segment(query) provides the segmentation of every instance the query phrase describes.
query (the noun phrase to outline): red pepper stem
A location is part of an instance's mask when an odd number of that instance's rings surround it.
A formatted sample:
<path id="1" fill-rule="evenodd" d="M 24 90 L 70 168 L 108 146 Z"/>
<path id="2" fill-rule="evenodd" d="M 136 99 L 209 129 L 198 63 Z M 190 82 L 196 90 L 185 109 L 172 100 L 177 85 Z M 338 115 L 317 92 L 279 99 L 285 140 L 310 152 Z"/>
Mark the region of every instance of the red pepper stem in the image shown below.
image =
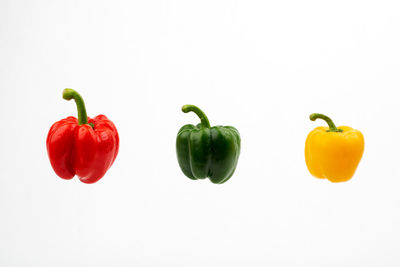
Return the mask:
<path id="1" fill-rule="evenodd" d="M 328 129 L 327 132 L 343 132 L 343 130 L 342 129 L 338 129 L 333 122 L 328 116 L 322 114 L 316 113 L 314 113 L 309 116 L 310 120 L 315 121 L 317 119 L 322 119 L 326 121 L 329 127 L 329 131 Z"/>
<path id="2" fill-rule="evenodd" d="M 64 99 L 70 101 L 68 100 L 74 99 L 77 107 L 78 115 L 78 121 L 79 125 L 86 124 L 88 124 L 88 120 L 85 106 L 84 101 L 80 94 L 76 91 L 72 89 L 68 88 L 67 88 L 63 90 L 63 97 Z"/>
<path id="3" fill-rule="evenodd" d="M 182 107 L 182 111 L 185 113 L 192 112 L 196 113 L 196 115 L 200 118 L 202 127 L 206 128 L 210 128 L 210 124 L 208 119 L 204 112 L 199 108 L 193 105 L 185 105 Z"/>

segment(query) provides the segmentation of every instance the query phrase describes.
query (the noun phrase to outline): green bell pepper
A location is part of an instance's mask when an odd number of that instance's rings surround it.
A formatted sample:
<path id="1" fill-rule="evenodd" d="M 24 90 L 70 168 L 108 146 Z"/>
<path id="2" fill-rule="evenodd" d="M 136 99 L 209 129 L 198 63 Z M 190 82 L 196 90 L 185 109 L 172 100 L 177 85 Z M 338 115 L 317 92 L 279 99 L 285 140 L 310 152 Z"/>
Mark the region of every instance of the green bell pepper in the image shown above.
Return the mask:
<path id="1" fill-rule="evenodd" d="M 178 161 L 182 172 L 189 178 L 194 180 L 208 178 L 215 184 L 221 184 L 227 181 L 233 174 L 236 168 L 240 152 L 240 145 L 241 141 L 239 133 L 237 129 L 231 126 L 215 126 L 211 127 L 207 117 L 201 109 L 193 105 L 185 105 L 181 108 L 184 113 L 193 112 L 197 114 L 202 122 L 196 126 L 190 124 L 184 125 L 178 132 L 176 143 L 176 149 Z"/>

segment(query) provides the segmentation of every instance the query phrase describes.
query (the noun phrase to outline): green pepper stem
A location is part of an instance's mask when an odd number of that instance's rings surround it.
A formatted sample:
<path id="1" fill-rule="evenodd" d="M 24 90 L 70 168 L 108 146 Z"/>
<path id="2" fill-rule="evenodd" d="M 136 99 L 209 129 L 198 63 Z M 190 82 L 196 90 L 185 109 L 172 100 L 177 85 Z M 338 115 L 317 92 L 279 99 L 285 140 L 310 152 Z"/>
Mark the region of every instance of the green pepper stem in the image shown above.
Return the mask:
<path id="1" fill-rule="evenodd" d="M 328 116 L 318 113 L 312 113 L 309 117 L 311 121 L 315 121 L 317 119 L 322 119 L 326 121 L 329 127 L 329 131 L 328 129 L 327 132 L 340 132 L 344 131 L 342 129 L 338 129 L 333 122 Z"/>
<path id="2" fill-rule="evenodd" d="M 196 113 L 196 115 L 200 118 L 202 127 L 209 128 L 210 128 L 210 124 L 208 119 L 204 112 L 199 108 L 193 105 L 185 105 L 182 107 L 182 111 L 185 113 L 192 112 Z"/>
<path id="3" fill-rule="evenodd" d="M 77 107 L 78 115 L 78 121 L 79 125 L 86 124 L 88 123 L 87 115 L 85 106 L 84 101 L 80 94 L 76 91 L 72 89 L 68 88 L 67 88 L 63 90 L 63 97 L 64 99 L 70 101 L 68 100 L 74 99 Z"/>

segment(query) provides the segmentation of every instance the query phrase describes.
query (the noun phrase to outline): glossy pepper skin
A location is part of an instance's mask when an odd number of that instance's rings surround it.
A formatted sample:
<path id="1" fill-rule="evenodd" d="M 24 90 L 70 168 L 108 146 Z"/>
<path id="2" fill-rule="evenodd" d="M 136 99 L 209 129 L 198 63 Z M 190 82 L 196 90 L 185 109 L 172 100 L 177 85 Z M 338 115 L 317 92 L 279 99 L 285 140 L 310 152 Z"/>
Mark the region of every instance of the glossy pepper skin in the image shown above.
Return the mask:
<path id="1" fill-rule="evenodd" d="M 231 126 L 215 126 L 211 127 L 207 117 L 198 107 L 191 105 L 186 105 L 182 107 L 182 111 L 186 113 L 191 112 L 195 112 L 201 120 L 201 123 L 195 126 L 191 124 L 185 125 L 179 130 L 176 141 L 176 151 L 179 165 L 183 173 L 189 178 L 194 180 L 208 178 L 215 184 L 221 184 L 227 181 L 233 174 L 236 168 L 240 152 L 240 147 L 241 141 L 239 133 L 237 129 Z"/>
<path id="2" fill-rule="evenodd" d="M 362 133 L 359 131 L 347 126 L 342 126 L 336 127 L 330 118 L 324 115 L 316 113 L 310 114 L 310 119 L 314 121 L 319 118 L 324 120 L 328 123 L 329 127 L 318 127 L 311 131 L 306 139 L 305 150 L 305 158 L 308 169 L 312 175 L 318 178 L 325 178 L 332 182 L 345 182 L 352 178 L 361 159 L 364 149 L 364 139 Z"/>
<path id="3" fill-rule="evenodd" d="M 74 99 L 78 109 L 78 119 L 71 116 L 54 123 L 50 129 L 47 138 L 47 150 L 51 165 L 58 176 L 64 179 L 72 179 L 76 174 L 81 181 L 88 184 L 95 183 L 104 176 L 115 160 L 119 149 L 119 136 L 115 125 L 104 115 L 99 115 L 93 118 L 87 118 L 85 107 L 82 97 L 77 92 L 72 89 L 65 89 L 63 92 L 63 98 L 67 100 Z"/>

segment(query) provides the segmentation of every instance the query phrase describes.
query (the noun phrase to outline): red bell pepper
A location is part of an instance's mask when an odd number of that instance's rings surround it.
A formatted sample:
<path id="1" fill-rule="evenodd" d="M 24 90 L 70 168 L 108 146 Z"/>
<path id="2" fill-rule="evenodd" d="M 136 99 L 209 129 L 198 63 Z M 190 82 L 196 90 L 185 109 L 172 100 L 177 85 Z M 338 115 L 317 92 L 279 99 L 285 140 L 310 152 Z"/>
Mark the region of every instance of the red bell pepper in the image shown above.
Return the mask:
<path id="1" fill-rule="evenodd" d="M 96 182 L 105 175 L 106 171 L 111 167 L 118 153 L 119 147 L 119 136 L 116 128 L 112 122 L 104 115 L 99 115 L 92 119 L 87 117 L 85 106 L 83 99 L 75 90 L 66 88 L 63 92 L 63 98 L 67 100 L 75 99 L 78 111 L 78 119 L 71 116 L 54 123 L 50 129 L 47 138 L 47 150 L 51 165 L 58 176 L 64 179 L 72 179 L 76 174 L 82 182 L 90 184 Z"/>

